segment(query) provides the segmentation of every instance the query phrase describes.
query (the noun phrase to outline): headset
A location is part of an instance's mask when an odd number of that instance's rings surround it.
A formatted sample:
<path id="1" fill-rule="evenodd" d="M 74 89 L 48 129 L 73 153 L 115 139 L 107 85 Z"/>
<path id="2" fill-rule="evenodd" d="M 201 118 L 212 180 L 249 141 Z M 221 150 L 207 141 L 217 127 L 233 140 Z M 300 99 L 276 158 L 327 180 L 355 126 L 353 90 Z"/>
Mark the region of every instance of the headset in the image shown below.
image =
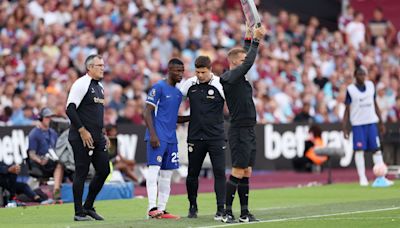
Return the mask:
<path id="1" fill-rule="evenodd" d="M 39 121 L 43 121 L 43 112 L 45 108 L 42 108 L 39 113 L 38 119 Z"/>

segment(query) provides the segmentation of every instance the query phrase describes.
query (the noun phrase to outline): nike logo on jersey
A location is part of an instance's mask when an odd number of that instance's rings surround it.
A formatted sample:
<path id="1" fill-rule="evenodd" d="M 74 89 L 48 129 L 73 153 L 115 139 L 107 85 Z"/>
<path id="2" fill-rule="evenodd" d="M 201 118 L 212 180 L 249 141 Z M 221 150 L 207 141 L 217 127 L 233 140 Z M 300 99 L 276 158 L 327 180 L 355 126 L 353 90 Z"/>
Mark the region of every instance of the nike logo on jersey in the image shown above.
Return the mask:
<path id="1" fill-rule="evenodd" d="M 166 95 L 166 98 L 170 98 L 172 96 L 170 95 Z"/>
<path id="2" fill-rule="evenodd" d="M 366 97 L 362 98 L 360 98 L 359 101 L 362 102 L 366 100 L 368 98 Z"/>
<path id="3" fill-rule="evenodd" d="M 104 104 L 104 99 L 96 97 L 93 98 L 95 104 L 96 103 Z"/>
<path id="4" fill-rule="evenodd" d="M 91 88 L 91 93 L 95 93 L 95 92 L 94 88 Z"/>

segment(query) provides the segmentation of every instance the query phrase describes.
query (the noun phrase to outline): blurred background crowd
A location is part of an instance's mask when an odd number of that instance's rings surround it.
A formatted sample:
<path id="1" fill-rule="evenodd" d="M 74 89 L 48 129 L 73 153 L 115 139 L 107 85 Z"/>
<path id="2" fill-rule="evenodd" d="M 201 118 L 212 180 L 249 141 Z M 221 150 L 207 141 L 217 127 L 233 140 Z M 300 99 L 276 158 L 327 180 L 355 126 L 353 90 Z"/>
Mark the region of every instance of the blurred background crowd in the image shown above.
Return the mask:
<path id="1" fill-rule="evenodd" d="M 102 54 L 107 64 L 103 82 L 106 98 L 105 124 L 125 123 L 144 124 L 142 115 L 147 91 L 151 85 L 164 77 L 166 73 L 166 64 L 171 57 L 181 58 L 185 64 L 185 79 L 194 75 L 194 59 L 200 55 L 209 55 L 213 62 L 213 72 L 219 76 L 227 67 L 226 54 L 229 49 L 242 44 L 244 32 L 244 18 L 240 5 L 218 0 L 137 0 L 133 1 L 71 0 L 62 1 L 22 0 L 18 1 L 0 1 L 0 125 L 31 125 L 35 123 L 39 110 L 43 107 L 50 107 L 58 116 L 65 116 L 65 106 L 67 94 L 74 80 L 85 74 L 84 60 L 90 54 Z M 338 29 L 333 31 L 323 27 L 315 16 L 306 23 L 300 23 L 298 15 L 283 10 L 274 16 L 266 11 L 261 12 L 262 21 L 269 30 L 255 64 L 247 76 L 253 85 L 258 123 L 279 123 L 304 122 L 331 123 L 341 121 L 345 108 L 346 86 L 353 82 L 354 60 L 360 58 L 369 71 L 369 78 L 376 84 L 377 92 L 376 97 L 385 122 L 394 122 L 400 119 L 400 36 L 380 8 L 375 9 L 371 21 L 364 20 L 363 15 L 348 7 L 338 19 Z M 185 104 L 181 106 L 181 114 L 188 111 Z"/>

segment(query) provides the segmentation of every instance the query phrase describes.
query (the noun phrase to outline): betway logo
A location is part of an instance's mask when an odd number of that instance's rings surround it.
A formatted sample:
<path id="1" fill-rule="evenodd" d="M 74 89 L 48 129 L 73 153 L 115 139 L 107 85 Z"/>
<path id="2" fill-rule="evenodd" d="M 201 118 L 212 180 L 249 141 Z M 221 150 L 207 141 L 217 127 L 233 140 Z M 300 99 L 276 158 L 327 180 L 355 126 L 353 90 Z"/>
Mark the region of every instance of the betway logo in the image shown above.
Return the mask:
<path id="1" fill-rule="evenodd" d="M 28 137 L 24 134 L 23 130 L 12 130 L 11 135 L 12 136 L 6 135 L 2 138 L 0 138 L 0 161 L 1 161 L 8 165 L 16 164 L 20 164 L 27 157 L 26 152 L 26 151 L 28 147 Z"/>
<path id="2" fill-rule="evenodd" d="M 296 155 L 300 157 L 303 156 L 304 148 L 304 143 L 308 136 L 308 126 L 297 126 L 294 131 L 286 131 L 282 133 L 277 132 L 273 130 L 273 125 L 265 125 L 264 132 L 264 154 L 266 159 L 273 160 L 280 158 L 282 156 L 287 159 L 293 159 Z M 322 138 L 325 143 L 326 147 L 339 147 L 344 148 L 345 152 L 345 156 L 340 160 L 340 164 L 343 168 L 349 166 L 352 160 L 353 153 L 352 146 L 352 134 L 349 140 L 344 139 L 343 133 L 341 131 L 333 130 L 331 131 L 323 131 Z"/>
<path id="3" fill-rule="evenodd" d="M 25 136 L 24 131 L 19 129 L 15 129 L 17 130 L 12 130 L 11 135 L 6 135 L 0 138 L 0 161 L 1 161 L 8 165 L 14 164 L 18 164 L 22 163 L 27 156 L 26 152 L 27 150 L 29 141 L 28 136 Z M 118 149 L 122 156 L 128 159 L 134 160 L 137 146 L 138 139 L 138 135 L 122 134 L 117 135 L 118 141 Z"/>

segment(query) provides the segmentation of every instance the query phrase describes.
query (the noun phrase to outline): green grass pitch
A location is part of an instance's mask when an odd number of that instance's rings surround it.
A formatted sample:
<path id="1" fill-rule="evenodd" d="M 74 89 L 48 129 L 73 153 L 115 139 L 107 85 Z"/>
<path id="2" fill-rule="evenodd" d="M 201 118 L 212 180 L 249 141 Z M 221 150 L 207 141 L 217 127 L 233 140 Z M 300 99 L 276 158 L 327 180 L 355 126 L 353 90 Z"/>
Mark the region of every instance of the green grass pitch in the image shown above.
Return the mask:
<path id="1" fill-rule="evenodd" d="M 234 227 L 308 227 L 364 227 L 400 227 L 400 185 L 398 181 L 394 186 L 387 188 L 360 187 L 356 184 L 337 184 L 313 187 L 255 190 L 250 192 L 250 207 L 254 215 L 263 221 L 262 222 L 249 224 L 235 224 Z M 100 201 L 96 202 L 96 210 L 105 217 L 107 221 L 72 222 L 73 204 L 69 204 L 45 206 L 37 206 L 22 208 L 8 208 L 0 209 L 0 227 L 14 228 L 23 227 L 36 228 L 59 227 L 105 227 L 168 227 L 172 228 L 185 227 L 223 227 L 228 225 L 221 222 L 212 221 L 216 209 L 214 193 L 199 194 L 198 202 L 199 206 L 199 218 L 195 219 L 186 218 L 188 206 L 186 195 L 171 196 L 168 205 L 168 210 L 172 213 L 182 215 L 182 220 L 164 220 L 160 219 L 146 220 L 145 217 L 147 205 L 147 199 Z M 238 197 L 236 197 L 234 207 L 236 218 L 239 214 Z"/>

